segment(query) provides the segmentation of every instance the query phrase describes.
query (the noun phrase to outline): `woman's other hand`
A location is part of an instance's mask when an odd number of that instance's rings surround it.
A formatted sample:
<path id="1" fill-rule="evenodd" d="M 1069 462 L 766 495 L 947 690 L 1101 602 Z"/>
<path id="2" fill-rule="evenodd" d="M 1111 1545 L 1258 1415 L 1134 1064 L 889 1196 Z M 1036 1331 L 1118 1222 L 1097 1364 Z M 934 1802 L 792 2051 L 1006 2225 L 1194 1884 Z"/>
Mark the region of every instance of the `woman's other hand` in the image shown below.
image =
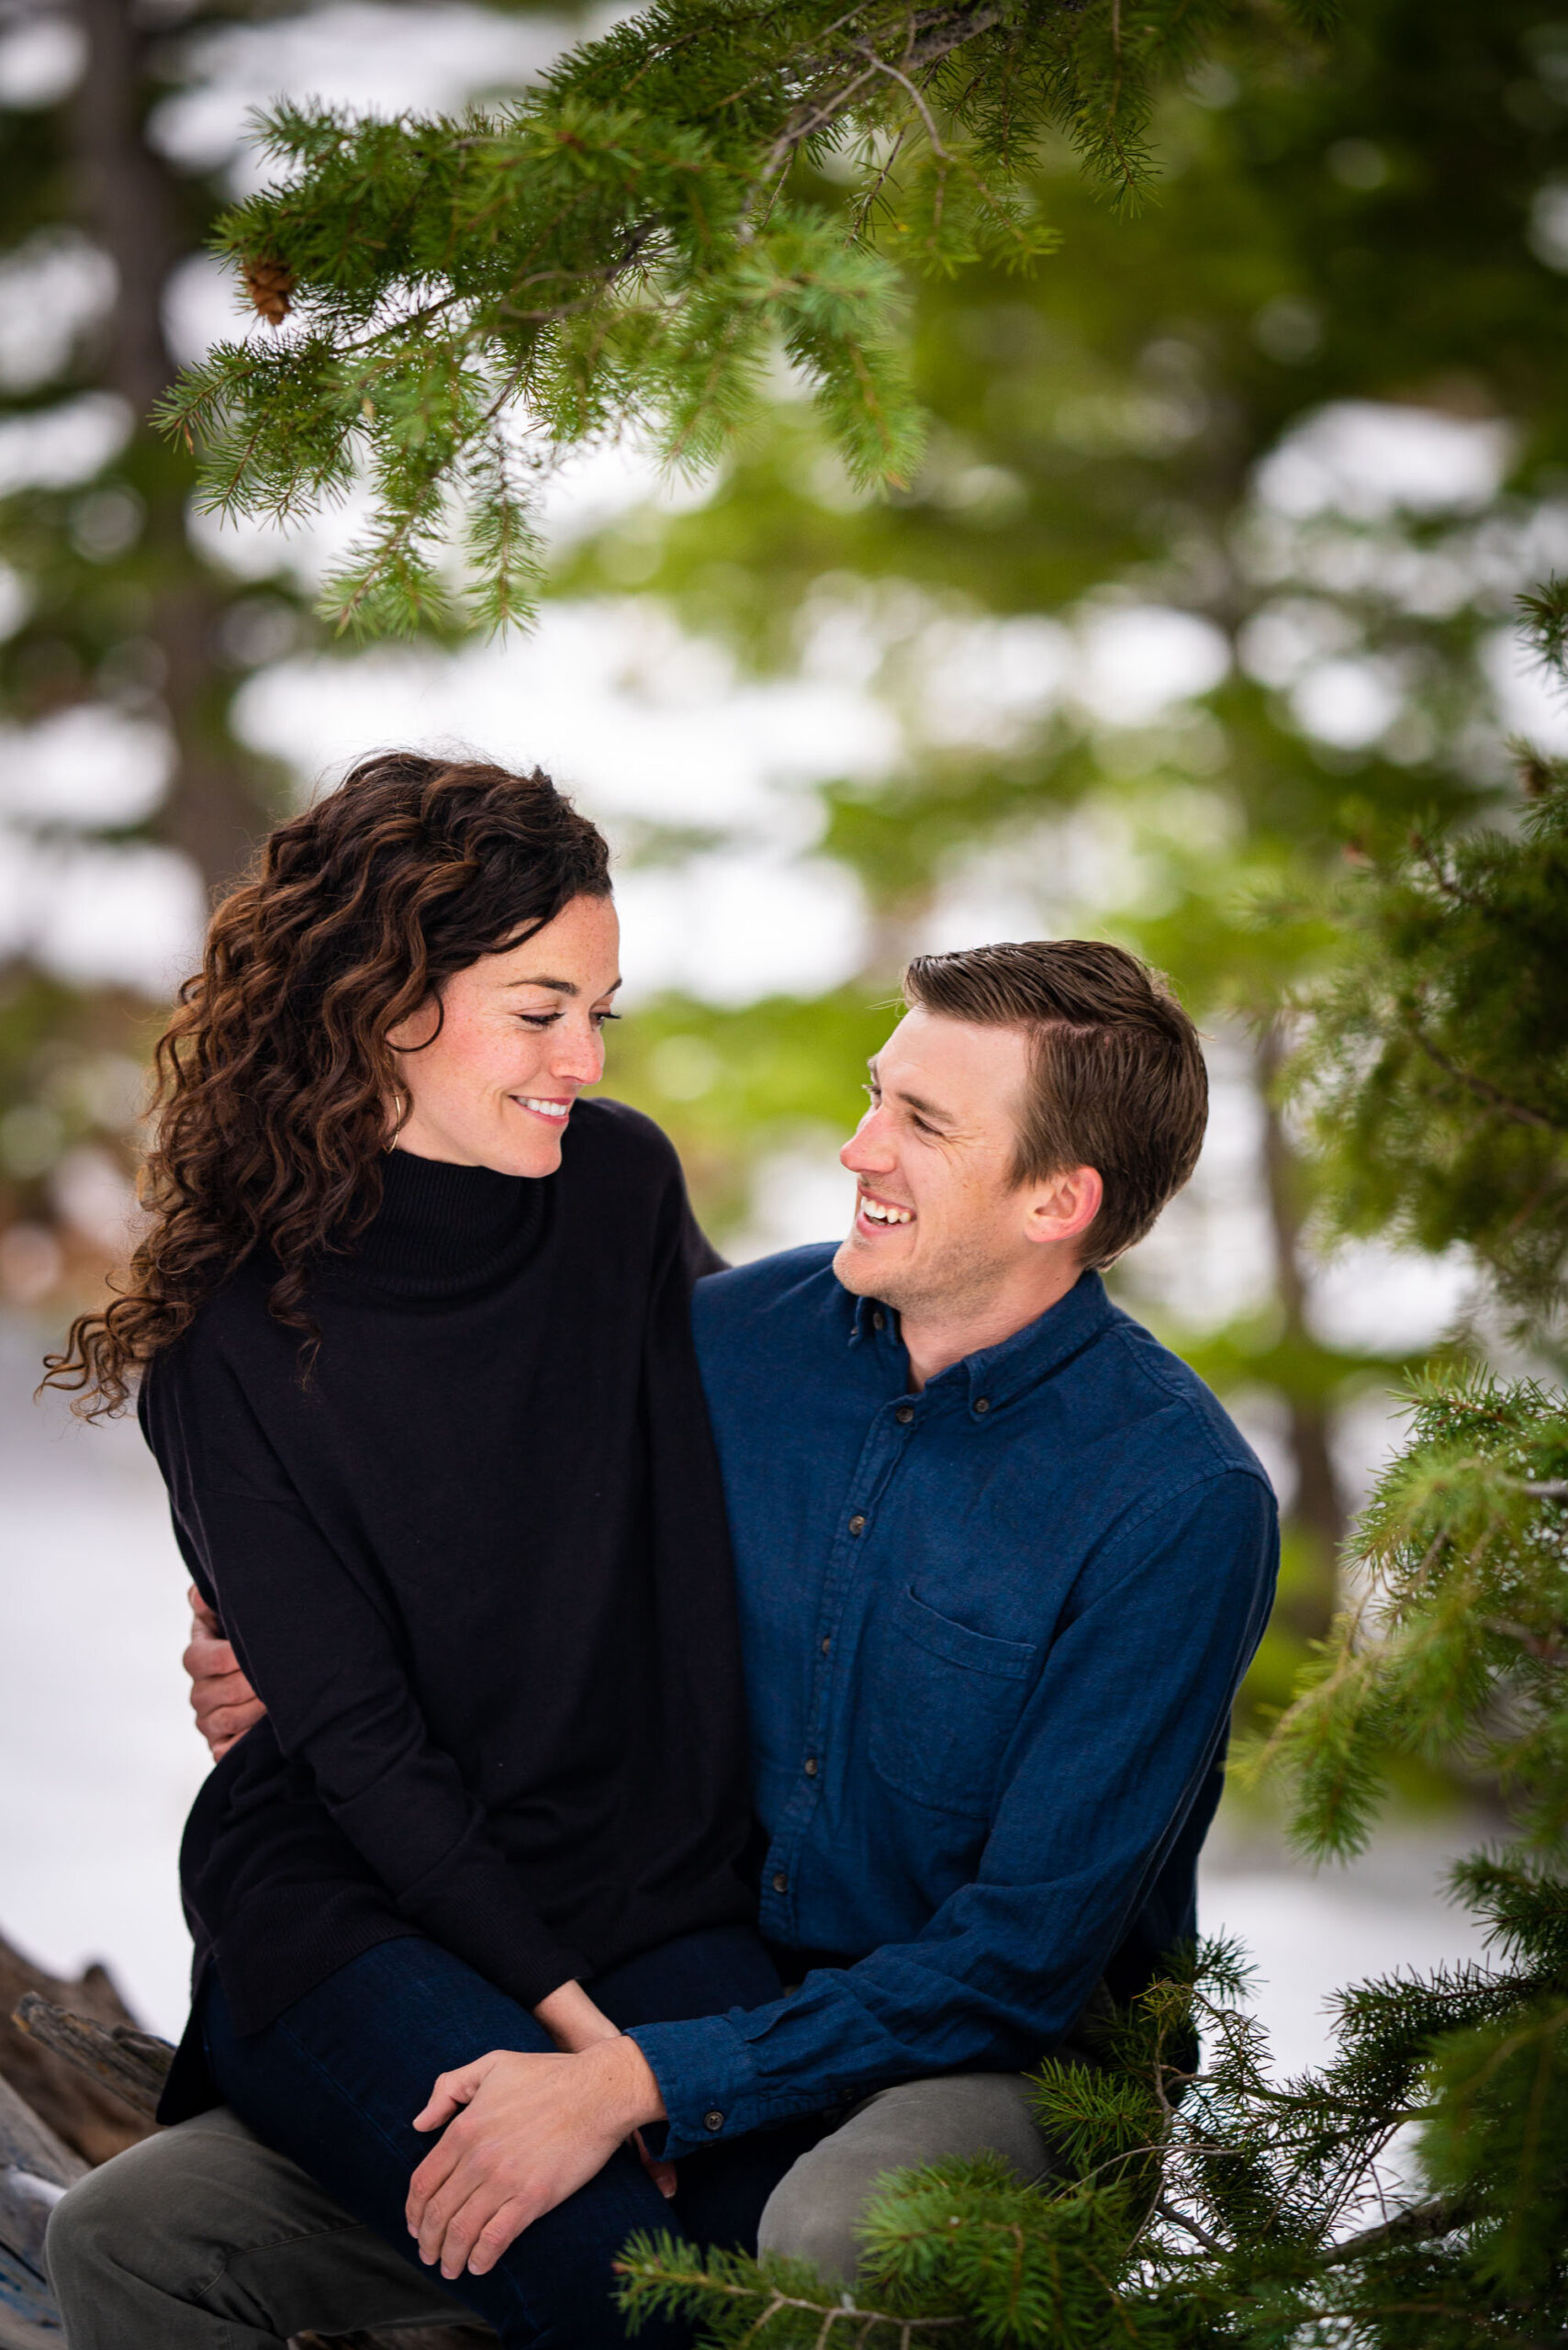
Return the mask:
<path id="1" fill-rule="evenodd" d="M 533 2009 L 532 2013 L 562 2053 L 576 2053 L 600 2041 L 619 2037 L 619 2029 L 599 2008 L 578 1982 L 573 1979 L 558 1986 Z"/>
<path id="2" fill-rule="evenodd" d="M 444 2278 L 487 2274 L 522 2231 L 588 2183 L 641 2124 L 663 2117 L 663 2101 L 651 2069 L 635 2042 L 619 2034 L 576 2053 L 556 2055 L 496 2051 L 437 2079 L 429 2105 L 413 2120 L 416 2130 L 443 2132 L 439 2142 L 413 2175 L 405 2210 L 423 2261 L 438 2262 Z"/>
<path id="3" fill-rule="evenodd" d="M 558 1987 L 532 2010 L 536 2020 L 541 2023 L 564 2053 L 578 2053 L 599 2042 L 621 2037 L 619 2028 L 601 2011 L 577 1981 L 570 1981 Z M 640 2131 L 633 2132 L 632 2143 L 650 2177 L 667 2199 L 675 2194 L 677 2186 L 676 2165 L 650 2154 Z"/>
<path id="4" fill-rule="evenodd" d="M 198 1729 L 216 1762 L 267 1711 L 243 1673 L 217 1617 L 193 1584 L 188 1592 L 193 1612 L 191 1638 L 181 1660 L 191 1682 L 190 1700 Z"/>

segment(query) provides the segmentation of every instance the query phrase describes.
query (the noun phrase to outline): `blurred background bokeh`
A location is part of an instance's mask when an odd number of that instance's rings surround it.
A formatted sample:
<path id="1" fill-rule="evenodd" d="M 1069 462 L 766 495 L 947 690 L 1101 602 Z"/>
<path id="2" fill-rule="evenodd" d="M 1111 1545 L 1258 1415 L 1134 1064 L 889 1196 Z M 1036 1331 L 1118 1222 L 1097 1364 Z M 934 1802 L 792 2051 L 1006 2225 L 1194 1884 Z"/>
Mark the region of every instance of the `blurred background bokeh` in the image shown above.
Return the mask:
<path id="1" fill-rule="evenodd" d="M 909 953 L 1045 933 L 1118 938 L 1171 973 L 1208 1037 L 1215 1118 L 1196 1181 L 1115 1277 L 1116 1292 L 1213 1382 L 1267 1460 L 1289 1519 L 1282 1595 L 1242 1708 L 1261 1719 L 1329 1619 L 1345 1523 L 1399 1427 L 1392 1391 L 1473 1309 L 1470 1267 L 1370 1242 L 1329 1255 L 1314 1241 L 1312 1159 L 1273 1086 L 1290 1035 L 1274 1007 L 1328 943 L 1300 887 L 1357 851 L 1358 826 L 1488 811 L 1508 784 L 1510 735 L 1568 749 L 1568 722 L 1519 653 L 1513 600 L 1568 554 L 1568 28 L 1540 0 L 1365 0 L 1327 53 L 1280 38 L 1215 58 L 1162 107 L 1159 199 L 1129 220 L 1088 192 L 1066 152 L 1043 159 L 1038 198 L 1061 243 L 1032 276 L 974 270 L 913 291 L 915 374 L 935 424 L 921 476 L 890 498 L 857 496 L 783 368 L 758 424 L 719 474 L 671 483 L 633 446 L 581 460 L 552 489 L 550 594 L 531 636 L 364 650 L 328 637 L 311 609 L 354 513 L 285 532 L 226 529 L 192 512 L 193 464 L 140 421 L 177 367 L 236 325 L 235 286 L 203 248 L 218 206 L 256 182 L 250 110 L 285 95 L 386 112 L 506 92 L 602 22 L 517 6 L 8 0 L 0 14 L 0 1930 L 61 1972 L 104 1956 L 150 2023 L 178 2026 L 185 1957 L 173 1855 L 204 1762 L 183 1704 L 183 1587 L 157 1481 L 131 1424 L 84 1429 L 30 1394 L 44 1348 L 127 1245 L 148 1049 L 218 889 L 266 822 L 374 745 L 460 746 L 553 771 L 616 843 L 629 993 L 607 1080 L 675 1135 L 708 1227 L 732 1258 L 837 1232 L 850 1194 L 835 1158 Z M 1311 2056 L 1334 1983 L 1469 1947 L 1439 1890 L 1443 1857 L 1485 1826 L 1489 1789 L 1410 1767 L 1398 1829 L 1353 1871 L 1314 1878 L 1287 1860 L 1265 1801 L 1231 1797 L 1209 1860 L 1206 1920 L 1252 1942 L 1282 2055 Z"/>

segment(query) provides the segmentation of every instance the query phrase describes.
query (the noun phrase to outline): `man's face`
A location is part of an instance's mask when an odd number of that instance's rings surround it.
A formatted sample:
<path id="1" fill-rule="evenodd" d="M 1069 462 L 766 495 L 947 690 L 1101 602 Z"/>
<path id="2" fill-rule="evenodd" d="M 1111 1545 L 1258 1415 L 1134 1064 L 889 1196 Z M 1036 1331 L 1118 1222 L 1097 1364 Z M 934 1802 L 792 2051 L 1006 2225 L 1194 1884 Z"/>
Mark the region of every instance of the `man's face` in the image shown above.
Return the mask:
<path id="1" fill-rule="evenodd" d="M 1023 1030 L 959 1022 L 916 1008 L 908 1013 L 870 1066 L 869 1107 L 840 1158 L 857 1180 L 858 1194 L 852 1229 L 834 1258 L 834 1271 L 846 1290 L 877 1298 L 904 1314 L 979 1306 L 995 1298 L 1036 1253 L 1027 1233 L 1033 1189 L 1014 1187 L 1011 1175 L 1028 1075 L 1028 1044 Z"/>

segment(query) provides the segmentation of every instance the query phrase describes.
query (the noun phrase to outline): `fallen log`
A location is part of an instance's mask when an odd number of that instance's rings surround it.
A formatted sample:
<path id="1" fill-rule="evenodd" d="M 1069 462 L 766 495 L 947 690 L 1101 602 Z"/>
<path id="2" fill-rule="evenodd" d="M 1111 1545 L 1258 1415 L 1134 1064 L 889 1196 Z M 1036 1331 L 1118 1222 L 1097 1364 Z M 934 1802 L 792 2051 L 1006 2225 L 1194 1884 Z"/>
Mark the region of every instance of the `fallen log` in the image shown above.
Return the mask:
<path id="1" fill-rule="evenodd" d="M 90 2166 L 44 2122 L 0 2074 L 0 2350 L 63 2350 L 63 2332 L 43 2265 L 43 2236 L 50 2208 L 67 2188 Z"/>
<path id="2" fill-rule="evenodd" d="M 49 2005 L 112 2031 L 118 2026 L 137 2031 L 137 2021 L 105 1967 L 90 1965 L 77 1982 L 56 1977 L 29 1961 L 0 1936 L 0 2072 L 38 2117 L 90 2165 L 95 2165 L 151 2133 L 151 2111 L 128 2100 L 108 2076 L 84 2070 L 65 2053 L 28 2034 L 15 2020 L 18 2006 L 30 1992 Z"/>
<path id="3" fill-rule="evenodd" d="M 38 1991 L 25 1992 L 14 2011 L 13 2021 L 28 2039 L 103 2084 L 130 2112 L 151 2123 L 174 2053 L 170 2043 L 127 2022 L 106 2025 L 46 2000 Z"/>

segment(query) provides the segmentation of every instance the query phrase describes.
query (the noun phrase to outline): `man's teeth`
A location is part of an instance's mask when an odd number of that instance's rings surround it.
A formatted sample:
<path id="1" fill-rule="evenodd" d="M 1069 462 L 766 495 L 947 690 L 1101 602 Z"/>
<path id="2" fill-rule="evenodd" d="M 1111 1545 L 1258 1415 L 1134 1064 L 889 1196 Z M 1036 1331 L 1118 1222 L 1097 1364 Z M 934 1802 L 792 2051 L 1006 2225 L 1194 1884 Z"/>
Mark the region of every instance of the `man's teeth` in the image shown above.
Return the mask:
<path id="1" fill-rule="evenodd" d="M 564 1122 L 569 1113 L 571 1103 L 528 1097 L 518 1097 L 523 1106 L 542 1115 Z"/>
<path id="2" fill-rule="evenodd" d="M 890 1225 L 902 1225 L 913 1222 L 913 1211 L 863 1197 L 861 1204 L 863 1213 L 868 1220 Z"/>

